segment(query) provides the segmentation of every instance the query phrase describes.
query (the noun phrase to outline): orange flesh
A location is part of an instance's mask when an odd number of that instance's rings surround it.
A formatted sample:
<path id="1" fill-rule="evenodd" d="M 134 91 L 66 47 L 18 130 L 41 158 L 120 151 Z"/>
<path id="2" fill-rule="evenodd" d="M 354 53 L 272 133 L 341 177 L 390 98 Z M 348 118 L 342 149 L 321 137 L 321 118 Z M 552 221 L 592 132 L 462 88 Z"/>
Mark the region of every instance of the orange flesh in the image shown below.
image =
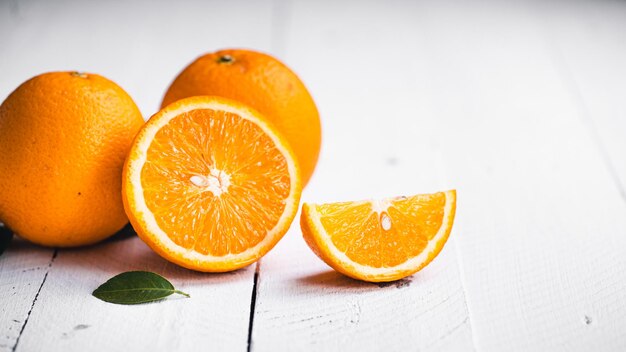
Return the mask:
<path id="1" fill-rule="evenodd" d="M 177 244 L 205 255 L 220 256 L 240 253 L 258 244 L 278 222 L 285 209 L 285 203 L 290 191 L 290 179 L 287 161 L 271 139 L 260 127 L 236 114 L 209 109 L 197 109 L 176 116 L 157 132 L 147 151 L 146 161 L 141 171 L 141 181 L 147 206 L 154 216 L 159 227 Z"/>
<path id="2" fill-rule="evenodd" d="M 353 261 L 363 265 L 380 268 L 396 266 L 420 254 L 425 248 L 429 241 L 435 236 L 442 225 L 446 200 L 445 192 L 433 194 L 394 198 L 383 202 L 389 206 L 378 213 L 371 202 L 351 202 L 326 204 L 316 206 L 320 216 L 320 221 L 336 247 L 343 252 Z"/>

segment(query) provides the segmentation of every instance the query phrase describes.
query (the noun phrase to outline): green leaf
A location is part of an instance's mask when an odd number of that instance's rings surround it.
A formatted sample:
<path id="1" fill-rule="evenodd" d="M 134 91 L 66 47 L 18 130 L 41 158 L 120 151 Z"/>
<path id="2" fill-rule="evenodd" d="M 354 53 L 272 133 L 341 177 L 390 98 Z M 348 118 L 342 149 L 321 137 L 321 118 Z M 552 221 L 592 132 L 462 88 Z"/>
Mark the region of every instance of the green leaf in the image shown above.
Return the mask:
<path id="1" fill-rule="evenodd" d="M 95 297 L 107 302 L 112 303 L 129 305 L 132 304 L 139 304 L 163 299 L 170 295 L 175 293 L 190 297 L 188 294 L 175 289 L 173 285 L 168 280 L 157 274 L 145 271 L 130 271 L 115 276 L 100 286 L 92 293 Z"/>
<path id="2" fill-rule="evenodd" d="M 0 255 L 8 248 L 11 242 L 13 237 L 13 233 L 11 230 L 4 226 L 4 224 L 0 223 Z"/>

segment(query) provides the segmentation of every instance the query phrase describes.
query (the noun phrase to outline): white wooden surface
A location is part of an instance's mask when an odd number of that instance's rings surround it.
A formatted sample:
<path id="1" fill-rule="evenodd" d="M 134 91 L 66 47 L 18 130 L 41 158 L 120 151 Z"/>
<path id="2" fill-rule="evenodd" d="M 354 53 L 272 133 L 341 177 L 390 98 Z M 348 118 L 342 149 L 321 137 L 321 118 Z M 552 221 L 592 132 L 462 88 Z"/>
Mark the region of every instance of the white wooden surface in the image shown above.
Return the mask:
<path id="1" fill-rule="evenodd" d="M 121 239 L 82 249 L 57 251 L 34 246 L 17 239 L 0 260 L 0 351 L 167 350 L 338 350 L 486 350 L 626 350 L 626 340 L 626 106 L 626 3 L 614 1 L 578 2 L 333 2 L 327 1 L 133 2 L 0 1 L 0 100 L 28 77 L 44 71 L 77 69 L 98 72 L 116 81 L 132 95 L 146 117 L 156 111 L 165 88 L 181 68 L 199 54 L 225 47 L 249 47 L 275 54 L 300 74 L 315 97 L 323 117 L 324 139 L 320 164 L 302 200 L 320 202 L 397 195 L 458 188 L 457 220 L 449 242 L 437 260 L 413 277 L 387 286 L 362 283 L 336 274 L 309 251 L 295 222 L 283 241 L 256 265 L 230 274 L 210 275 L 190 272 L 161 260 L 136 238 Z M 107 304 L 92 297 L 90 292 L 112 275 L 131 269 L 151 270 L 163 274 L 192 298 L 172 297 L 164 302 L 130 307 Z"/>
<path id="2" fill-rule="evenodd" d="M 224 275 L 207 275 L 185 270 L 163 260 L 135 237 L 78 250 L 60 250 L 54 261 L 45 284 L 39 294 L 38 301 L 31 314 L 19 344 L 20 350 L 32 351 L 52 346 L 60 351 L 102 349 L 120 351 L 158 350 L 183 351 L 206 350 L 208 346 L 216 350 L 242 350 L 246 348 L 250 302 L 253 284 L 254 266 Z M 169 279 L 179 289 L 191 295 L 189 299 L 179 296 L 172 296 L 166 305 L 155 303 L 129 307 L 108 304 L 88 295 L 91 291 L 114 275 L 130 270 L 146 270 L 158 273 Z"/>
<path id="3" fill-rule="evenodd" d="M 626 22 L 626 7 L 623 3 L 607 1 L 594 4 L 580 3 L 573 7 L 560 8 L 547 5 L 543 12 L 542 20 L 554 54 L 563 76 L 580 111 L 581 117 L 586 124 L 599 149 L 612 176 L 619 180 L 622 195 L 626 200 L 626 138 L 624 138 L 626 129 L 626 100 L 622 97 L 626 89 Z M 554 19 L 552 15 L 557 11 L 563 13 Z"/>

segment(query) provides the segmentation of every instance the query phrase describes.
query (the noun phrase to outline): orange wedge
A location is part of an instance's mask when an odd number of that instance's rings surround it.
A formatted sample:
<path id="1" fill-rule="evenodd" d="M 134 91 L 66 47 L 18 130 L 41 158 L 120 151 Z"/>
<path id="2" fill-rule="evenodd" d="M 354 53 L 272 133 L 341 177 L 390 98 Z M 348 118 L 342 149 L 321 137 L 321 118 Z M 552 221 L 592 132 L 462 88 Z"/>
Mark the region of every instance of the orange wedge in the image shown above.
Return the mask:
<path id="1" fill-rule="evenodd" d="M 296 214 L 301 192 L 300 172 L 294 154 L 285 140 L 261 114 L 237 102 L 217 97 L 192 97 L 172 103 L 150 118 L 135 138 L 123 171 L 123 197 L 125 209 L 133 226 L 143 241 L 164 258 L 189 269 L 210 272 L 231 271 L 245 266 L 257 260 L 269 251 L 284 235 Z"/>
<path id="2" fill-rule="evenodd" d="M 417 272 L 429 263 L 439 254 L 447 240 L 453 225 L 456 205 L 456 191 L 451 191 L 405 197 L 399 197 L 376 201 L 362 201 L 321 204 L 304 204 L 301 217 L 301 226 L 304 238 L 311 249 L 332 268 L 352 278 L 373 282 L 382 282 L 398 280 Z"/>

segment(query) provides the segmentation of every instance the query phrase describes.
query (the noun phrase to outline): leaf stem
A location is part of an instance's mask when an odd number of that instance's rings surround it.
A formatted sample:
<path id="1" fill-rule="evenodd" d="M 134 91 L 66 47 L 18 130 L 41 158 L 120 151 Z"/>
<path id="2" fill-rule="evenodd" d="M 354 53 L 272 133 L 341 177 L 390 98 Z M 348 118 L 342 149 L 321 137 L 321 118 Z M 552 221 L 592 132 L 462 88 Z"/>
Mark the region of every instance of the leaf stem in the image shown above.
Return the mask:
<path id="1" fill-rule="evenodd" d="M 190 298 L 190 295 L 184 292 L 178 290 L 174 290 L 173 293 L 177 293 L 182 295 L 188 298 Z"/>

